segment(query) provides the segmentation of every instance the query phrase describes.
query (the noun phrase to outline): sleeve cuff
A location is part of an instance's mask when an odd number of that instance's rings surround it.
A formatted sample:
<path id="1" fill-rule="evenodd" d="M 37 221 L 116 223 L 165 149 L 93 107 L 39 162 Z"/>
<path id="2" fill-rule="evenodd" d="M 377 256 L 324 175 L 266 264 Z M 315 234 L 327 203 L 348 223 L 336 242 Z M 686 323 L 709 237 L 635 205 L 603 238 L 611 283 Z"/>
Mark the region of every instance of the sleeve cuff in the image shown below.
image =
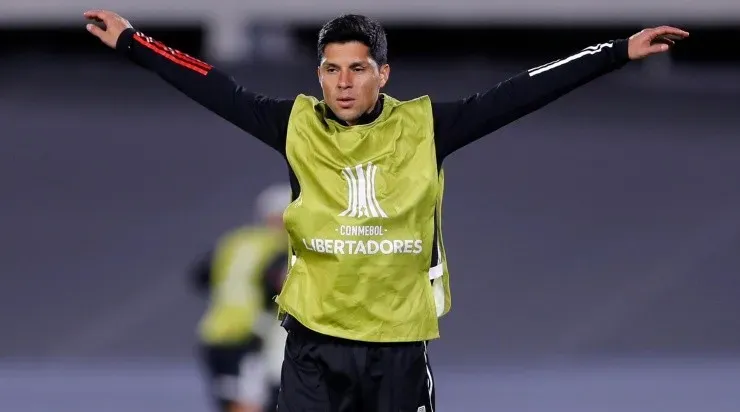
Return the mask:
<path id="1" fill-rule="evenodd" d="M 116 51 L 123 55 L 127 55 L 133 43 L 133 38 L 135 34 L 135 30 L 132 28 L 128 28 L 122 32 L 117 40 L 116 45 Z"/>
<path id="2" fill-rule="evenodd" d="M 615 53 L 615 57 L 618 63 L 626 63 L 630 61 L 628 48 L 629 44 L 629 39 L 620 39 L 615 41 L 614 49 Z"/>

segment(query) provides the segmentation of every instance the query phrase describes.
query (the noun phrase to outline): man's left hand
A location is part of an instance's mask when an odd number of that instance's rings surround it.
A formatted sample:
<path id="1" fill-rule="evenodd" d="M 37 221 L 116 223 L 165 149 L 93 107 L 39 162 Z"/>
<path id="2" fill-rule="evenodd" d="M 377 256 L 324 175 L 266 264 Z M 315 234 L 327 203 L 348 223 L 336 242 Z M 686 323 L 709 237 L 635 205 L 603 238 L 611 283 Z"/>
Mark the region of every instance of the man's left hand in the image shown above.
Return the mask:
<path id="1" fill-rule="evenodd" d="M 659 27 L 645 29 L 629 37 L 628 52 L 630 60 L 639 60 L 651 55 L 668 51 L 675 43 L 675 41 L 683 39 L 689 36 L 689 32 L 670 26 L 663 26 Z"/>

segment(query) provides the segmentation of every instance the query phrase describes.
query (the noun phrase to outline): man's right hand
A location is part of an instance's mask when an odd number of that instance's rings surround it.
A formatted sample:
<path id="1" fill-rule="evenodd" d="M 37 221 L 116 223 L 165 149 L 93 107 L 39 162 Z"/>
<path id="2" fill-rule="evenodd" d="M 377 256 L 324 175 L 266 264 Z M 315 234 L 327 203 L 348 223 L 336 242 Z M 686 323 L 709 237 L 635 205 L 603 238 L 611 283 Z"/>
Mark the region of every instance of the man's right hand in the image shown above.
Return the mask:
<path id="1" fill-rule="evenodd" d="M 115 13 L 110 11 L 100 10 L 90 10 L 83 14 L 85 18 L 100 20 L 105 26 L 105 30 L 93 24 L 88 24 L 86 28 L 92 34 L 100 39 L 103 43 L 115 50 L 117 41 L 122 32 L 127 29 L 132 27 L 131 23 L 127 20 Z"/>

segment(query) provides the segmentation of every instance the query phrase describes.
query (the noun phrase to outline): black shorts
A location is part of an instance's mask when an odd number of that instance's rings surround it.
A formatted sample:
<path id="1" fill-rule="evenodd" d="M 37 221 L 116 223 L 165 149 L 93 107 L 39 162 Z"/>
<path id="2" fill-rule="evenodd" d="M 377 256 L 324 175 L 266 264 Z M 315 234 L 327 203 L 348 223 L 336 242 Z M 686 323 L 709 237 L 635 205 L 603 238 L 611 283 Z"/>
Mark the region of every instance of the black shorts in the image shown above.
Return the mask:
<path id="1" fill-rule="evenodd" d="M 241 376 L 250 372 L 242 369 L 242 361 L 246 356 L 257 355 L 261 348 L 262 342 L 258 339 L 253 339 L 241 345 L 229 346 L 216 346 L 204 345 L 199 348 L 205 376 L 207 383 L 207 388 L 215 410 L 223 412 L 231 411 L 233 406 L 238 400 L 238 387 Z M 279 388 L 276 384 L 275 387 L 269 389 L 268 399 L 266 401 L 265 409 L 269 411 L 275 410 Z"/>
<path id="2" fill-rule="evenodd" d="M 308 330 L 291 318 L 285 351 L 278 405 L 278 412 L 434 412 L 434 385 L 432 372 L 428 360 L 426 342 L 380 344 L 351 341 L 330 337 Z"/>

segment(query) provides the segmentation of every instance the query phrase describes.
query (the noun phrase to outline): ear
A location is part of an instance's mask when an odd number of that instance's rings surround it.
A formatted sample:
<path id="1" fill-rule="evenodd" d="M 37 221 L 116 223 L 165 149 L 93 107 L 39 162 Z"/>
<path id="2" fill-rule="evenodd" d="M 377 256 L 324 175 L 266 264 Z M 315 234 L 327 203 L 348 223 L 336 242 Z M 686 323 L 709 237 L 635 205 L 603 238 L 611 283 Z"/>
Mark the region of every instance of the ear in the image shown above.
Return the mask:
<path id="1" fill-rule="evenodd" d="M 317 75 L 320 85 L 321 83 L 322 78 L 321 73 L 321 67 L 319 67 L 321 66 L 317 67 Z"/>
<path id="2" fill-rule="evenodd" d="M 380 86 L 381 88 L 385 86 L 389 79 L 390 71 L 390 66 L 387 64 L 383 64 L 385 65 L 381 66 L 379 71 L 380 77 Z"/>

